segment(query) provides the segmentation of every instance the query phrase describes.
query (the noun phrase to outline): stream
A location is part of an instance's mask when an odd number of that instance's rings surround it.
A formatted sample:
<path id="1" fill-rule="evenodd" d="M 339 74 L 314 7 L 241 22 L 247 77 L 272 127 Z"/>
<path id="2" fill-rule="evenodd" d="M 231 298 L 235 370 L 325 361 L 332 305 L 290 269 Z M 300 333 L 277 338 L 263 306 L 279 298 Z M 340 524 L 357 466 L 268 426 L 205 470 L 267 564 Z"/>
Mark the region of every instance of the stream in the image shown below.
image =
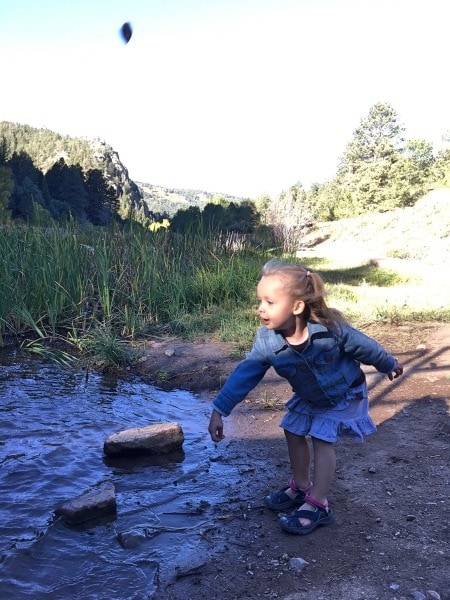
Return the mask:
<path id="1" fill-rule="evenodd" d="M 164 392 L 133 377 L 123 379 L 92 373 L 86 378 L 84 373 L 63 368 L 35 357 L 9 349 L 0 351 L 0 553 L 1 597 L 5 599 L 57 599 L 122 600 L 151 598 L 162 583 L 170 582 L 176 572 L 192 569 L 220 547 L 217 543 L 212 544 L 208 537 L 208 507 L 223 499 L 213 494 L 223 492 L 217 482 L 222 477 L 234 478 L 233 467 L 212 459 L 216 450 L 207 433 L 210 408 L 206 402 L 186 391 Z M 160 422 L 178 422 L 183 429 L 185 440 L 182 450 L 166 456 L 140 456 L 110 459 L 103 454 L 103 441 L 111 434 L 124 429 L 148 425 Z M 60 518 L 55 517 L 54 511 L 61 503 L 83 494 L 99 483 L 108 481 L 115 485 L 117 504 L 117 518 L 77 528 L 70 527 Z"/>

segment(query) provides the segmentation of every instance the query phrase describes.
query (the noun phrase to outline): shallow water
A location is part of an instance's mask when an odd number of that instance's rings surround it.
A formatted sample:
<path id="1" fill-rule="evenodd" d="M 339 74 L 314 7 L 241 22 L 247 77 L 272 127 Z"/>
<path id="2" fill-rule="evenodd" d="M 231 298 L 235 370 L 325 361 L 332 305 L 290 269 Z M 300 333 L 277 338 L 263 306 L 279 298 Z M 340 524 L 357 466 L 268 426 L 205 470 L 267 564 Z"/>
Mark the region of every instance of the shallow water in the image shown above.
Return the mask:
<path id="1" fill-rule="evenodd" d="M 71 371 L 12 351 L 1 351 L 0 356 L 0 564 L 2 598 L 103 599 L 136 599 L 151 598 L 161 581 L 169 581 L 175 569 L 199 560 L 213 550 L 202 534 L 207 526 L 204 508 L 214 501 L 210 494 L 215 485 L 208 485 L 208 497 L 204 496 L 204 481 L 224 476 L 227 466 L 210 461 L 215 446 L 210 442 L 207 430 L 210 409 L 207 403 L 185 391 L 163 392 L 136 379 L 122 380 L 91 373 L 87 381 L 83 373 Z M 185 435 L 183 450 L 165 457 L 141 457 L 114 459 L 103 456 L 103 442 L 111 434 L 130 427 L 150 425 L 158 422 L 179 422 Z M 71 528 L 53 514 L 58 505 L 87 491 L 100 482 L 115 483 L 118 517 L 83 529 Z"/>

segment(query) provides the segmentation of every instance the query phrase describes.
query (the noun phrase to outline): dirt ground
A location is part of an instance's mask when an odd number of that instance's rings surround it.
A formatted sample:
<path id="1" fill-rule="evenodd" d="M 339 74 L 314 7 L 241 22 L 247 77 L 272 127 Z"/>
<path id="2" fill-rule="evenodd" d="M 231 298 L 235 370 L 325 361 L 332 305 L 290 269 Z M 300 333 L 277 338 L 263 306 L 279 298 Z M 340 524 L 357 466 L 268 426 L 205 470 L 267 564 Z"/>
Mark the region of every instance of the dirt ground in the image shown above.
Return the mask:
<path id="1" fill-rule="evenodd" d="M 215 460 L 239 465 L 239 479 L 223 485 L 223 501 L 209 507 L 212 523 L 211 541 L 220 539 L 225 545 L 192 568 L 180 571 L 170 584 L 159 589 L 157 598 L 171 600 L 208 599 L 223 600 L 269 598 L 289 600 L 395 600 L 450 600 L 449 526 L 446 507 L 449 487 L 449 424 L 447 411 L 450 400 L 450 326 L 433 324 L 375 327 L 366 331 L 393 353 L 405 366 L 404 376 L 392 383 L 371 368 L 366 369 L 371 401 L 371 414 L 379 429 L 362 444 L 343 442 L 337 446 L 337 470 L 329 501 L 336 514 L 336 522 L 305 536 L 293 536 L 280 530 L 276 514 L 264 508 L 262 499 L 268 492 L 281 488 L 291 475 L 283 433 L 278 425 L 290 392 L 288 385 L 270 371 L 262 382 L 225 422 L 226 439 L 215 447 L 212 441 L 208 453 L 215 451 Z M 232 345 L 208 341 L 186 342 L 178 340 L 148 343 L 145 354 L 139 362 L 139 374 L 162 389 L 188 389 L 209 402 L 239 360 L 232 357 Z"/>

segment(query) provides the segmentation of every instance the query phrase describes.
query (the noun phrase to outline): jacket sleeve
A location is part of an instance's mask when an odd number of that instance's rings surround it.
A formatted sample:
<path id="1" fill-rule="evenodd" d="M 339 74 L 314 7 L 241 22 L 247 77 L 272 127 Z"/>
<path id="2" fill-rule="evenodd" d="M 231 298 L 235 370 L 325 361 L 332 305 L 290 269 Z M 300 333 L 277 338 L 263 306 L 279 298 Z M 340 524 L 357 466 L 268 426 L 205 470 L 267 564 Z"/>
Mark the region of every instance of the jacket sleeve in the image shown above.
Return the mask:
<path id="1" fill-rule="evenodd" d="M 259 351 L 254 346 L 252 350 L 247 356 L 234 370 L 230 375 L 213 402 L 212 408 L 224 416 L 228 416 L 236 405 L 244 399 L 247 395 L 263 378 L 270 365 Z"/>
<path id="2" fill-rule="evenodd" d="M 359 362 L 375 367 L 380 373 L 390 373 L 394 368 L 397 360 L 381 346 L 377 341 L 358 330 L 350 326 L 343 326 L 341 329 L 341 349 L 348 355 Z"/>

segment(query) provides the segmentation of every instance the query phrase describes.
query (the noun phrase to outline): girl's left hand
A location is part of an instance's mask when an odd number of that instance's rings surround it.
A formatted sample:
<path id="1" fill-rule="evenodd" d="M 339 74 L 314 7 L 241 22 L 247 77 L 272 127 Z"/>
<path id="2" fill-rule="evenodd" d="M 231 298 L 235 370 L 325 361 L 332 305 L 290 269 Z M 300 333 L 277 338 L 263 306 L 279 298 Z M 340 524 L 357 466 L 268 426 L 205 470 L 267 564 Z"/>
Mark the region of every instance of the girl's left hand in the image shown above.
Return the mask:
<path id="1" fill-rule="evenodd" d="M 396 360 L 396 363 L 393 370 L 389 374 L 388 372 L 388 377 L 391 381 L 397 378 L 403 374 L 403 365 Z"/>

